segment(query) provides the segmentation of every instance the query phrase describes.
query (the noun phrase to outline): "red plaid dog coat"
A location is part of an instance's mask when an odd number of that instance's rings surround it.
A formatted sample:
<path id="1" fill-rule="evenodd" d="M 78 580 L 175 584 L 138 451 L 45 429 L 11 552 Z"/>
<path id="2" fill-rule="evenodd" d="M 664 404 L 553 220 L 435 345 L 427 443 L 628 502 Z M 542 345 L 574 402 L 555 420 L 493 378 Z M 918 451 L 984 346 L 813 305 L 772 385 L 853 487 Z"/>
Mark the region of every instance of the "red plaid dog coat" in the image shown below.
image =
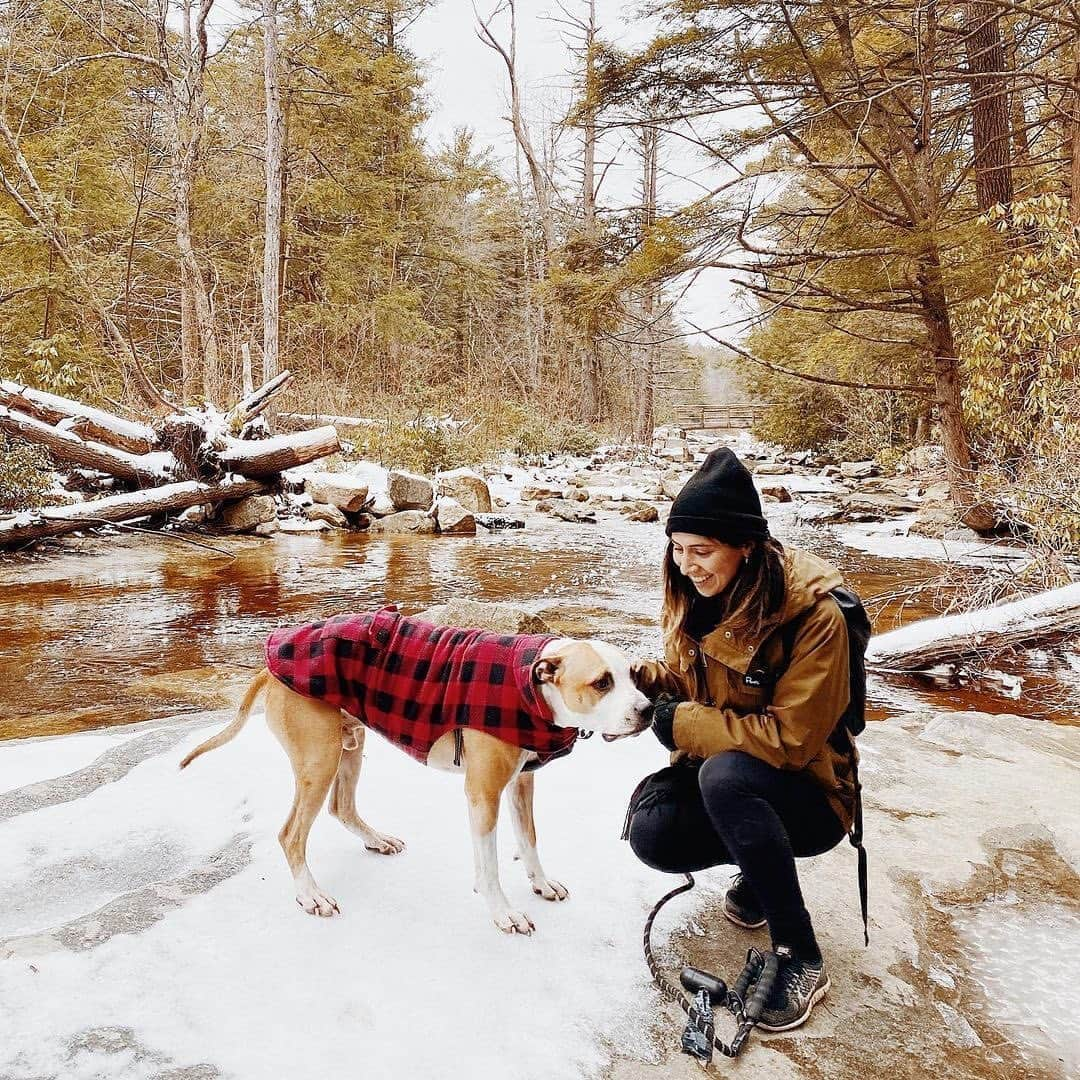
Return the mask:
<path id="1" fill-rule="evenodd" d="M 266 643 L 266 661 L 271 674 L 294 692 L 329 703 L 353 715 L 425 764 L 432 746 L 443 734 L 456 728 L 477 728 L 538 755 L 540 765 L 569 752 L 578 734 L 577 729 L 554 726 L 552 712 L 533 677 L 533 666 L 552 635 L 499 635 L 475 629 L 444 627 L 402 616 L 391 606 L 373 614 L 336 616 L 322 622 L 273 631 Z"/>

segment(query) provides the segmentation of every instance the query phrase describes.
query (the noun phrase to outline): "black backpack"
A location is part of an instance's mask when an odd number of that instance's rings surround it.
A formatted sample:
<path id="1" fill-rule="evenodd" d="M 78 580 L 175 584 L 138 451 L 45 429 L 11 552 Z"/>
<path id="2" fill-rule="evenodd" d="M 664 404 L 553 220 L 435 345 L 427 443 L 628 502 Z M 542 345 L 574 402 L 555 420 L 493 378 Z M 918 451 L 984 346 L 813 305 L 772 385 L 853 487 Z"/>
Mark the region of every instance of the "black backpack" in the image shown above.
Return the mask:
<path id="1" fill-rule="evenodd" d="M 851 753 L 855 799 L 852 828 L 849 833 L 849 841 L 858 853 L 858 875 L 861 911 L 864 925 L 864 941 L 868 946 L 868 898 L 867 857 L 863 843 L 863 823 L 861 789 L 858 773 L 858 758 L 853 741 L 865 728 L 866 682 L 865 654 L 871 634 L 870 620 L 858 596 L 849 589 L 839 586 L 829 593 L 843 614 L 848 632 L 850 693 L 849 704 L 837 722 L 829 738 L 830 745 L 839 753 Z M 803 617 L 799 617 L 786 624 L 781 631 L 785 658 L 790 658 Z"/>

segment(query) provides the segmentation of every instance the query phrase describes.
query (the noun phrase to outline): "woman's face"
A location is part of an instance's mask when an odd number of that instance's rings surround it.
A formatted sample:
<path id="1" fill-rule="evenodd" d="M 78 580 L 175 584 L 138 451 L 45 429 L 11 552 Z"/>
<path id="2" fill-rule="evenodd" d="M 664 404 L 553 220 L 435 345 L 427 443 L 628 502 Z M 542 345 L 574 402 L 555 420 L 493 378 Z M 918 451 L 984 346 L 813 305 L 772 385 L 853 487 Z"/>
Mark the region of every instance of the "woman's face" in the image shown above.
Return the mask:
<path id="1" fill-rule="evenodd" d="M 713 597 L 721 594 L 734 579 L 752 546 L 748 544 L 736 548 L 705 536 L 681 532 L 673 532 L 670 537 L 672 558 L 679 571 L 690 580 L 699 594 L 705 597 Z"/>

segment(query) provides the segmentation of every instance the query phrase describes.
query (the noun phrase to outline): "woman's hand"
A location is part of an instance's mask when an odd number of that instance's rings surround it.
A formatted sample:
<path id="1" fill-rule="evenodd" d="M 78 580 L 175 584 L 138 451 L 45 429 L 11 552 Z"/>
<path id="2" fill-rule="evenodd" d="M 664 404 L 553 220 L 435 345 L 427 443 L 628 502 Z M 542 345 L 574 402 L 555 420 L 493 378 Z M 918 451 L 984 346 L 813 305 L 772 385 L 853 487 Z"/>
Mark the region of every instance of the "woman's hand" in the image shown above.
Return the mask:
<path id="1" fill-rule="evenodd" d="M 686 700 L 667 693 L 662 693 L 655 699 L 651 729 L 656 737 L 664 747 L 671 751 L 677 750 L 673 734 L 673 725 L 676 708 Z"/>

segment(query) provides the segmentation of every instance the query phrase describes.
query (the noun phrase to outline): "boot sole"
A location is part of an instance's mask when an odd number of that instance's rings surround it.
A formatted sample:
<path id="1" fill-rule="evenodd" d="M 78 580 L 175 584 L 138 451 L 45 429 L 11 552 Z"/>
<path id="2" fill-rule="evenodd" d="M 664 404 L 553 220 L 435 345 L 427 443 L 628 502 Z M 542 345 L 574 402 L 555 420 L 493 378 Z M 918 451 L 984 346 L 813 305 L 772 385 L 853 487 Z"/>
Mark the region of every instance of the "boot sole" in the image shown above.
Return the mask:
<path id="1" fill-rule="evenodd" d="M 815 990 L 808 1002 L 806 1009 L 799 1017 L 785 1024 L 773 1026 L 760 1022 L 756 1025 L 760 1031 L 771 1033 L 786 1032 L 802 1026 L 809 1018 L 813 1008 L 826 994 L 831 987 L 831 983 L 827 975 L 824 984 Z"/>
<path id="2" fill-rule="evenodd" d="M 766 926 L 767 920 L 763 917 L 759 921 L 753 922 L 745 921 L 733 913 L 724 904 L 722 911 L 725 917 L 734 924 L 743 928 L 754 930 Z"/>

